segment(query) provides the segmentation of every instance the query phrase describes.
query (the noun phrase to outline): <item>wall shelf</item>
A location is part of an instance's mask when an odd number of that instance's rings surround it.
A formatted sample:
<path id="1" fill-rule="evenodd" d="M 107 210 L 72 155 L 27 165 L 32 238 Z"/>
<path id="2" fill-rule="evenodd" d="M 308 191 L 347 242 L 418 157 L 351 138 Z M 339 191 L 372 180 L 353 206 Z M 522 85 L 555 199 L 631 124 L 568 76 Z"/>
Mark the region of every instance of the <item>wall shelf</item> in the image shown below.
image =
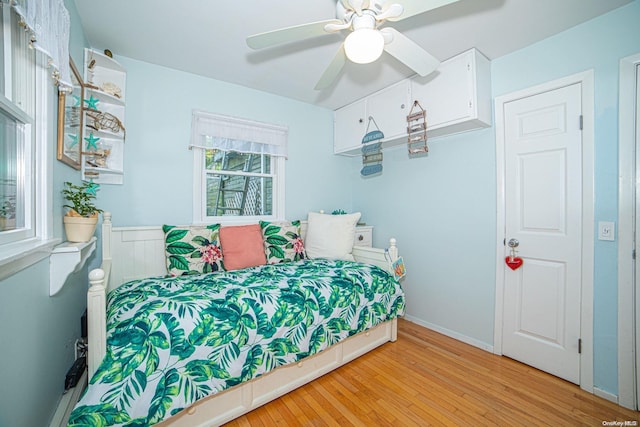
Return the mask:
<path id="1" fill-rule="evenodd" d="M 96 50 L 85 48 L 84 72 L 85 92 L 83 103 L 83 131 L 81 172 L 83 180 L 92 180 L 96 183 L 103 184 L 123 184 L 124 172 L 125 112 L 126 69 L 113 59 Z"/>
<path id="2" fill-rule="evenodd" d="M 79 243 L 65 242 L 53 248 L 50 258 L 50 296 L 56 295 L 63 287 L 69 275 L 80 270 L 84 265 L 86 261 L 96 248 L 96 237 L 94 236 L 89 242 L 83 243 Z"/>

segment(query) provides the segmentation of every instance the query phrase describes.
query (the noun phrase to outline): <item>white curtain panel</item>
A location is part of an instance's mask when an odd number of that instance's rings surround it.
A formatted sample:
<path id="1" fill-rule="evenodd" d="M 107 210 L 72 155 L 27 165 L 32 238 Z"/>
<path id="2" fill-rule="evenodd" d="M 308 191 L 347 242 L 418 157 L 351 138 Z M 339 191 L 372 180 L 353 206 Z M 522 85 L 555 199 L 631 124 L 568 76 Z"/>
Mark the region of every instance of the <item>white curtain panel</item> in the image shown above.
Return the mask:
<path id="1" fill-rule="evenodd" d="M 32 35 L 34 48 L 44 53 L 49 59 L 49 64 L 54 70 L 54 76 L 62 89 L 70 90 L 72 87 L 70 74 L 69 57 L 70 17 L 63 0 L 13 0 L 12 4 L 17 13 L 21 16 Z"/>
<path id="2" fill-rule="evenodd" d="M 216 149 L 227 151 L 231 151 L 287 157 L 288 127 L 281 126 L 244 119 L 226 116 L 195 110 L 192 116 L 192 135 L 189 148 Z"/>

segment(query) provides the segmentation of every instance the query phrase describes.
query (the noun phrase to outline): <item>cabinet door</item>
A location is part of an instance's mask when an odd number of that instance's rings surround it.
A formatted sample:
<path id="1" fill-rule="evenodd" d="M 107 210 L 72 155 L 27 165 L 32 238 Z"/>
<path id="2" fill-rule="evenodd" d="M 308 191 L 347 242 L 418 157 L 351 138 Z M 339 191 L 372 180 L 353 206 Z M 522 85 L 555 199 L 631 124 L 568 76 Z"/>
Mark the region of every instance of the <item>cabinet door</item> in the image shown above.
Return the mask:
<path id="1" fill-rule="evenodd" d="M 349 150 L 358 149 L 362 142 L 366 127 L 365 106 L 365 100 L 363 99 L 336 110 L 334 114 L 334 153 L 342 153 Z"/>
<path id="2" fill-rule="evenodd" d="M 382 90 L 374 94 L 367 98 L 367 122 L 369 117 L 373 117 L 376 123 L 385 136 L 384 140 L 386 141 L 406 136 L 406 129 L 407 125 L 406 118 L 410 109 L 410 88 L 409 81 L 406 80 Z M 374 130 L 373 124 L 371 122 L 369 131 Z"/>
<path id="3" fill-rule="evenodd" d="M 429 128 L 439 128 L 465 120 L 474 115 L 474 104 L 473 99 L 474 93 L 473 82 L 472 58 L 473 52 L 469 51 L 442 63 L 438 69 L 435 76 L 420 77 L 413 79 L 412 92 L 413 97 L 418 100 L 427 113 L 427 121 Z"/>

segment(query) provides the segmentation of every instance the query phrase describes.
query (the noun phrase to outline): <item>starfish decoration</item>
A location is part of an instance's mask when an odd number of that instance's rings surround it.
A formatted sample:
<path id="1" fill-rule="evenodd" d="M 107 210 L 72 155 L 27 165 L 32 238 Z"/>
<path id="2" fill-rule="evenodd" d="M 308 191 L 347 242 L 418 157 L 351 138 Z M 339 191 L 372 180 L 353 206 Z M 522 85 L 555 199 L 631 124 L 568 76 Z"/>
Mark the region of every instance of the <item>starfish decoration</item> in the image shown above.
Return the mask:
<path id="1" fill-rule="evenodd" d="M 77 107 L 81 106 L 81 98 L 79 96 L 75 95 L 73 95 L 74 103 L 73 107 Z"/>
<path id="2" fill-rule="evenodd" d="M 100 185 L 95 183 L 94 183 L 93 179 L 91 179 L 88 184 L 86 190 L 86 192 L 87 194 L 96 195 L 96 191 L 99 189 Z"/>
<path id="3" fill-rule="evenodd" d="M 89 99 L 85 99 L 84 101 L 87 105 L 86 108 L 89 109 L 98 110 L 97 105 L 99 101 L 99 99 L 98 98 L 94 98 L 92 94 Z"/>
<path id="4" fill-rule="evenodd" d="M 96 143 L 101 139 L 99 137 L 95 137 L 91 131 L 89 138 L 84 138 L 85 141 L 87 141 L 87 145 L 86 149 L 89 150 L 93 147 L 96 151 L 98 148 Z"/>
<path id="5" fill-rule="evenodd" d="M 67 135 L 70 140 L 70 141 L 67 146 L 69 148 L 71 148 L 75 146 L 78 142 L 78 135 L 76 134 L 69 134 Z"/>

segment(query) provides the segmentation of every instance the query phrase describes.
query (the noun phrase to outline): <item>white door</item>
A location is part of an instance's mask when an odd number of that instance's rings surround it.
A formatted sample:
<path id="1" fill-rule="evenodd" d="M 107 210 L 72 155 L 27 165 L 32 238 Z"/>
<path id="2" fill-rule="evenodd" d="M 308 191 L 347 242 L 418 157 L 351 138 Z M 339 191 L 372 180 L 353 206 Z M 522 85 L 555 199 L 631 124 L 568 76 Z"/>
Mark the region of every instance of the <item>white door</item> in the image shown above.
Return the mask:
<path id="1" fill-rule="evenodd" d="M 579 353 L 581 289 L 582 175 L 581 84 L 568 86 L 509 102 L 504 105 L 505 161 L 505 240 L 518 240 L 517 254 L 524 260 L 522 267 L 514 271 L 505 266 L 502 336 L 502 354 L 575 383 L 580 383 L 580 357 Z M 505 257 L 509 255 L 509 247 L 505 245 Z"/>

